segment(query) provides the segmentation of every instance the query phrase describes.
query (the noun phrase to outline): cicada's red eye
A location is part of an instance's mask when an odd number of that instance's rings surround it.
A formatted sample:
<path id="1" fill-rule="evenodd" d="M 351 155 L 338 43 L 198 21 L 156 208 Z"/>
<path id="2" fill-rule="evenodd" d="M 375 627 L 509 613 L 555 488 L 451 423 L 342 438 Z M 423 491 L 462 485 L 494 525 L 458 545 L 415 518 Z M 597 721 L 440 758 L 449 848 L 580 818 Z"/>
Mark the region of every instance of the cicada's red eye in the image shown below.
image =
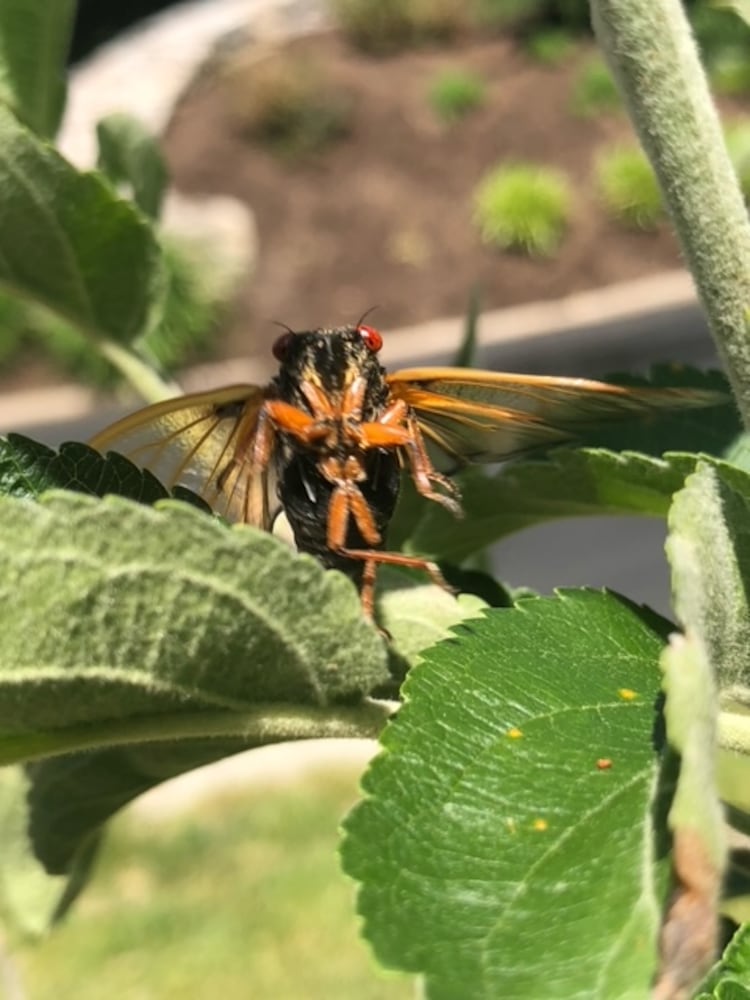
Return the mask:
<path id="1" fill-rule="evenodd" d="M 370 326 L 360 324 L 357 329 L 369 349 L 374 353 L 379 352 L 383 344 L 383 338 L 379 331 Z"/>
<path id="2" fill-rule="evenodd" d="M 295 335 L 292 331 L 287 331 L 276 339 L 273 345 L 272 350 L 273 356 L 280 362 L 284 362 Z"/>

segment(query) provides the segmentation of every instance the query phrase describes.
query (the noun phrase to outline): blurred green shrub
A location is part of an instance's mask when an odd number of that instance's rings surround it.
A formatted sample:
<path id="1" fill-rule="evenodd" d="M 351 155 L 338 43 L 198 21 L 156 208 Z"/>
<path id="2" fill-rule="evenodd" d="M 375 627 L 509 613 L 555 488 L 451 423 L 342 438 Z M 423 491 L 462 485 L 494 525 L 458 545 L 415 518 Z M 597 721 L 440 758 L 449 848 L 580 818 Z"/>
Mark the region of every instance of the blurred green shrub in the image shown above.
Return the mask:
<path id="1" fill-rule="evenodd" d="M 526 49 L 530 56 L 538 62 L 547 65 L 554 66 L 562 64 L 572 56 L 576 49 L 576 39 L 572 32 L 565 27 L 539 29 L 533 32 L 526 41 Z"/>
<path id="2" fill-rule="evenodd" d="M 636 146 L 610 148 L 601 154 L 595 165 L 596 184 L 601 198 L 608 212 L 619 221 L 630 227 L 644 229 L 655 229 L 664 215 L 662 199 L 655 174 L 643 151 Z"/>
<path id="3" fill-rule="evenodd" d="M 433 109 L 443 122 L 450 124 L 461 119 L 480 106 L 484 102 L 486 94 L 485 84 L 481 77 L 471 72 L 453 69 L 441 72 L 433 81 L 429 93 L 429 101 Z"/>
<path id="4" fill-rule="evenodd" d="M 480 181 L 474 192 L 474 218 L 483 242 L 505 249 L 516 249 L 531 255 L 551 255 L 559 245 L 572 212 L 572 195 L 566 178 L 559 171 L 532 164 L 516 164 L 496 167 Z"/>
<path id="5" fill-rule="evenodd" d="M 598 55 L 587 60 L 578 72 L 573 85 L 570 103 L 571 111 L 581 117 L 591 117 L 621 108 L 621 99 L 614 80 L 603 59 Z"/>

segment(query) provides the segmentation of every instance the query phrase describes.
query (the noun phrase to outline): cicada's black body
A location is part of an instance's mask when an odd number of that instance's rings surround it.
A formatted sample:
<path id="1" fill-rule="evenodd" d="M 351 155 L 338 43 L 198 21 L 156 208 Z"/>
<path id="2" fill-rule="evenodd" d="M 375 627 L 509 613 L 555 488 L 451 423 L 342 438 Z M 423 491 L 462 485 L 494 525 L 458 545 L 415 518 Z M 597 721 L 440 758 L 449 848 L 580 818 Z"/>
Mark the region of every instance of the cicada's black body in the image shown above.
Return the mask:
<path id="1" fill-rule="evenodd" d="M 298 438 L 280 428 L 274 458 L 278 495 L 292 530 L 298 550 L 312 554 L 328 567 L 344 571 L 359 585 L 365 564 L 331 549 L 328 539 L 329 513 L 334 485 L 320 470 L 328 458 L 346 468 L 347 459 L 357 455 L 363 474 L 357 486 L 372 515 L 380 541 L 374 544 L 363 535 L 355 518 L 349 519 L 344 540 L 346 549 L 383 548 L 386 530 L 397 503 L 400 481 L 400 463 L 394 450 L 378 449 L 362 450 L 346 432 L 365 422 L 376 422 L 387 406 L 390 394 L 383 367 L 356 327 L 295 333 L 279 341 L 284 362 L 278 375 L 269 385 L 267 398 L 282 401 L 315 417 L 321 425 L 328 424 L 332 433 L 311 446 L 302 445 Z M 331 404 L 331 413 L 325 416 L 317 412 L 303 386 L 314 385 Z M 357 379 L 365 380 L 361 408 L 354 412 L 347 408 L 347 392 Z"/>
<path id="2" fill-rule="evenodd" d="M 315 460 L 305 455 L 295 454 L 292 448 L 288 459 L 280 461 L 279 496 L 293 533 L 298 550 L 316 556 L 326 567 L 343 571 L 359 586 L 365 564 L 329 548 L 327 540 L 328 514 L 333 487 L 319 472 Z M 386 529 L 393 515 L 399 493 L 400 473 L 398 462 L 393 455 L 378 451 L 368 457 L 364 467 L 367 477 L 360 490 L 373 515 L 376 528 L 382 538 L 371 546 L 379 550 L 384 547 Z M 354 520 L 350 520 L 344 542 L 346 549 L 360 549 L 370 547 Z"/>

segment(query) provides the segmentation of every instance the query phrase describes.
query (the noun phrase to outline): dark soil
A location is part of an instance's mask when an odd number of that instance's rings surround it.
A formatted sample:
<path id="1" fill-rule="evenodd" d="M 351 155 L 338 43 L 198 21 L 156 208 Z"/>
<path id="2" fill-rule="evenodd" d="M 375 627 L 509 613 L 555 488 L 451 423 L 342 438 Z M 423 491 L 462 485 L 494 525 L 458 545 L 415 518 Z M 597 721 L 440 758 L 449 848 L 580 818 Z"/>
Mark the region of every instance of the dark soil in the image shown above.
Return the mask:
<path id="1" fill-rule="evenodd" d="M 314 60 L 338 91 L 352 100 L 355 113 L 351 134 L 318 153 L 291 161 L 246 138 L 233 111 L 238 99 L 236 78 L 231 86 L 218 75 L 197 85 L 177 110 L 164 141 L 174 183 L 184 191 L 231 194 L 248 204 L 256 214 L 261 251 L 256 274 L 241 294 L 220 351 L 225 356 L 264 352 L 278 333 L 271 319 L 299 329 L 353 322 L 370 306 L 379 306 L 374 321 L 385 329 L 465 311 L 471 289 L 479 284 L 483 309 L 560 296 L 676 266 L 679 256 L 666 222 L 657 233 L 630 232 L 608 218 L 598 203 L 592 176 L 596 151 L 619 140 L 630 141 L 633 135 L 623 112 L 584 119 L 570 113 L 571 94 L 577 71 L 591 51 L 583 49 L 563 67 L 538 65 L 511 39 L 463 41 L 458 45 L 404 52 L 387 58 L 371 58 L 353 50 L 333 33 L 290 42 L 288 58 Z M 471 190 L 486 170 L 501 161 L 528 160 L 565 169 L 575 184 L 575 216 L 561 249 L 553 259 L 532 259 L 483 247 L 471 220 Z M 486 104 L 452 126 L 442 125 L 426 98 L 437 72 L 455 67 L 482 75 L 487 81 Z"/>

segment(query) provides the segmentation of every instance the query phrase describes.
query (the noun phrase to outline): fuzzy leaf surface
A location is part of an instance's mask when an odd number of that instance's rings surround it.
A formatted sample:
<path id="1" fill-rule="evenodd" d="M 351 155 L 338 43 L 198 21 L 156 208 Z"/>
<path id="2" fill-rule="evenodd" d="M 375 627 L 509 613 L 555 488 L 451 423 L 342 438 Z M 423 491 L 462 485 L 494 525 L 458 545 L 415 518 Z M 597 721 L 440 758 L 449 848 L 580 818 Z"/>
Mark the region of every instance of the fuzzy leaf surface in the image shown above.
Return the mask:
<path id="1" fill-rule="evenodd" d="M 25 128 L 5 105 L 0 104 L 0 283 L 12 293 L 52 310 L 91 336 L 126 342 L 149 330 L 162 304 L 164 281 L 161 252 L 150 225 L 130 203 L 118 197 L 100 174 L 77 172 L 63 157 Z"/>
<path id="2" fill-rule="evenodd" d="M 345 821 L 344 869 L 360 882 L 359 909 L 365 920 L 365 933 L 383 964 L 425 974 L 430 1000 L 534 996 L 565 1000 L 645 997 L 656 963 L 657 936 L 664 891 L 663 811 L 651 809 L 658 768 L 654 731 L 660 680 L 658 662 L 668 624 L 612 594 L 590 591 L 567 591 L 552 599 L 530 599 L 511 609 L 493 609 L 455 629 L 455 637 L 426 650 L 404 686 L 405 705 L 382 734 L 383 752 L 372 764 L 362 784 L 367 797 Z"/>
<path id="3" fill-rule="evenodd" d="M 694 474 L 687 479 L 685 486 L 675 497 L 669 518 L 668 557 L 672 566 L 675 610 L 682 624 L 697 634 L 705 645 L 723 697 L 729 697 L 731 692 L 750 706 L 750 673 L 746 652 L 750 645 L 750 606 L 745 584 L 750 577 L 750 474 L 725 463 L 701 462 Z"/>
<path id="4" fill-rule="evenodd" d="M 341 574 L 327 573 L 310 557 L 298 556 L 272 536 L 243 526 L 230 529 L 195 510 L 170 500 L 157 510 L 111 496 L 102 501 L 73 494 L 51 494 L 38 503 L 7 497 L 0 499 L 0 753 L 2 763 L 34 759 L 31 827 L 36 853 L 52 871 L 66 871 L 99 824 L 125 802 L 159 780 L 251 745 L 313 735 L 362 735 L 362 696 L 389 679 L 384 641 L 362 617 L 356 589 Z M 43 759 L 70 750 L 70 756 Z"/>
<path id="5" fill-rule="evenodd" d="M 721 959 L 709 973 L 695 996 L 695 1000 L 750 1000 L 750 925 L 746 924 L 739 928 L 727 946 Z"/>

